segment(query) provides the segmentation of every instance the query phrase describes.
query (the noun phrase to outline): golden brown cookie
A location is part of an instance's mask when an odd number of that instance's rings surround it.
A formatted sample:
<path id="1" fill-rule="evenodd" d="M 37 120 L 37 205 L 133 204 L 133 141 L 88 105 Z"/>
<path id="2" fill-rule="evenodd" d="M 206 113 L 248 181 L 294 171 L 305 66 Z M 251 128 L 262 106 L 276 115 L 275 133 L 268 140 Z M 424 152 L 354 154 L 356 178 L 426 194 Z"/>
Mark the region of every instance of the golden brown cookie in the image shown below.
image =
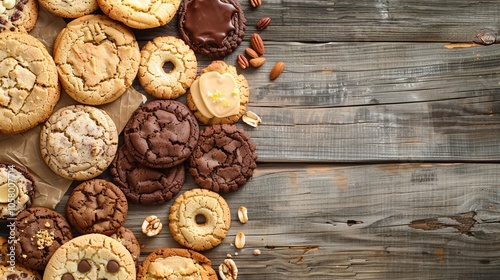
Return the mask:
<path id="1" fill-rule="evenodd" d="M 229 206 L 222 196 L 212 191 L 204 189 L 192 189 L 184 193 L 176 199 L 170 209 L 169 220 L 169 229 L 174 239 L 183 246 L 198 251 L 204 251 L 218 246 L 226 236 L 230 225 L 231 219 Z"/>
<path id="2" fill-rule="evenodd" d="M 38 15 L 38 2 L 35 0 L 4 0 L 0 2 L 0 32 L 7 31 L 12 31 L 27 32 L 31 31 L 34 27 L 37 21 Z"/>
<path id="3" fill-rule="evenodd" d="M 102 11 L 110 17 L 114 19 L 122 22 L 130 27 L 138 29 L 144 29 L 162 26 L 168 23 L 175 15 L 179 7 L 181 0 L 146 0 L 148 1 L 140 0 L 98 0 L 98 3 Z"/>
<path id="4" fill-rule="evenodd" d="M 70 105 L 60 109 L 52 115 L 42 128 L 40 136 L 40 148 L 42 157 L 48 166 L 57 174 L 65 178 L 72 180 L 87 180 L 95 177 L 102 173 L 111 163 L 116 153 L 118 145 L 118 136 L 117 129 L 114 122 L 105 111 L 91 106 L 79 105 Z"/>
<path id="5" fill-rule="evenodd" d="M 54 44 L 54 56 L 62 86 L 71 97 L 81 103 L 91 105 L 99 105 L 112 102 L 122 95 L 131 85 L 137 74 L 140 58 L 140 50 L 134 35 L 130 29 L 118 22 L 110 19 L 104 15 L 87 15 L 71 21 L 58 35 Z"/>
<path id="6" fill-rule="evenodd" d="M 172 36 L 167 36 L 163 37 L 157 37 L 147 43 L 141 50 L 141 59 L 138 77 L 141 84 L 147 93 L 159 99 L 175 99 L 184 94 L 191 85 L 196 76 L 197 70 L 197 60 L 193 50 L 180 39 Z M 163 68 L 167 63 L 173 66 L 171 71 L 167 72 Z"/>
<path id="7" fill-rule="evenodd" d="M 110 237 L 118 241 L 127 248 L 127 249 L 130 253 L 135 263 L 138 263 L 141 251 L 140 245 L 134 233 L 129 229 L 125 227 L 120 227 L 114 234 L 110 235 Z"/>
<path id="8" fill-rule="evenodd" d="M 77 18 L 82 16 L 87 15 L 97 10 L 99 7 L 96 0 L 81 0 L 77 1 L 57 0 L 39 0 L 39 2 L 46 10 L 55 15 L 60 17 L 67 18 Z"/>
<path id="9" fill-rule="evenodd" d="M 42 278 L 40 274 L 36 270 L 30 269 L 18 264 L 16 264 L 12 266 L 8 265 L 0 265 L 0 279 L 13 280 L 42 280 Z"/>
<path id="10" fill-rule="evenodd" d="M 65 280 L 90 279 L 105 279 L 136 280 L 136 274 L 135 263 L 129 251 L 118 241 L 110 237 L 99 234 L 88 234 L 74 238 L 60 247 L 53 255 L 46 267 L 43 277 L 44 280 L 52 280 L 56 279 Z"/>
<path id="11" fill-rule="evenodd" d="M 60 96 L 60 91 L 56 67 L 52 58 L 42 43 L 34 37 L 28 34 L 20 32 L 2 32 L 0 35 L 0 79 L 1 83 L 0 96 L 0 133 L 7 134 L 19 133 L 28 130 L 45 121 L 51 114 Z"/>
<path id="12" fill-rule="evenodd" d="M 211 262 L 208 258 L 201 254 L 192 250 L 175 248 L 162 248 L 154 251 L 147 256 L 139 267 L 137 274 L 137 280 L 160 279 L 189 279 L 212 280 L 218 280 L 216 273 L 211 266 Z"/>
<path id="13" fill-rule="evenodd" d="M 187 96 L 187 104 L 199 121 L 204 124 L 232 124 L 238 121 L 245 112 L 249 97 L 249 86 L 246 79 L 242 74 L 238 75 L 234 66 L 228 65 L 222 61 L 213 61 L 210 65 L 201 71 L 200 74 L 193 83 Z"/>

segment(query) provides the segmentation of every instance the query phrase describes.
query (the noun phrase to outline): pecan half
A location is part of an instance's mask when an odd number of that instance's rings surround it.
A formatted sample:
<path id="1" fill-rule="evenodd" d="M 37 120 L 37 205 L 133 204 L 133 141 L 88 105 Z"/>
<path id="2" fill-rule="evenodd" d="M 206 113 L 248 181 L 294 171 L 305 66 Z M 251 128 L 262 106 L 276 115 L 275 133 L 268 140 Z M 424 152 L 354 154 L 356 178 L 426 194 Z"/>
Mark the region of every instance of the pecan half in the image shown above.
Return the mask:
<path id="1" fill-rule="evenodd" d="M 251 35 L 250 42 L 252 47 L 255 51 L 257 54 L 262 55 L 265 53 L 265 48 L 263 42 L 263 41 L 260 35 L 256 33 L 254 33 Z"/>
<path id="2" fill-rule="evenodd" d="M 256 26 L 259 30 L 263 30 L 263 29 L 267 28 L 267 27 L 270 23 L 271 22 L 271 18 L 269 17 L 265 17 L 261 19 L 257 22 Z"/>

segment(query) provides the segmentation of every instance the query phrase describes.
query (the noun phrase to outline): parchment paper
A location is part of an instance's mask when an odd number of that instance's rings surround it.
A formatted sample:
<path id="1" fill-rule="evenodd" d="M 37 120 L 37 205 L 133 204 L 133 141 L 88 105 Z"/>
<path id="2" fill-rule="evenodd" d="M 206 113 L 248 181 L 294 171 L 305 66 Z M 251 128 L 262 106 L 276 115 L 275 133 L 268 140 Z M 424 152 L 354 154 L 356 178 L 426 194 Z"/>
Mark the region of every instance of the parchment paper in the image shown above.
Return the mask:
<path id="1" fill-rule="evenodd" d="M 0 161 L 5 162 L 11 162 L 26 166 L 35 179 L 37 188 L 32 206 L 41 206 L 49 208 L 54 208 L 71 185 L 72 181 L 63 178 L 56 174 L 46 165 L 41 156 L 39 148 L 39 136 L 42 124 L 24 133 L 12 135 L 4 135 L 0 134 Z M 145 100 L 145 96 L 131 87 L 118 99 L 111 103 L 100 106 L 95 106 L 104 110 L 108 113 L 115 123 L 120 133 L 135 109 Z M 52 54 L 53 43 L 57 35 L 66 25 L 64 20 L 49 13 L 40 6 L 38 21 L 35 28 L 29 33 L 43 42 L 49 51 Z M 78 103 L 71 98 L 61 89 L 61 97 L 53 112 L 65 106 Z"/>

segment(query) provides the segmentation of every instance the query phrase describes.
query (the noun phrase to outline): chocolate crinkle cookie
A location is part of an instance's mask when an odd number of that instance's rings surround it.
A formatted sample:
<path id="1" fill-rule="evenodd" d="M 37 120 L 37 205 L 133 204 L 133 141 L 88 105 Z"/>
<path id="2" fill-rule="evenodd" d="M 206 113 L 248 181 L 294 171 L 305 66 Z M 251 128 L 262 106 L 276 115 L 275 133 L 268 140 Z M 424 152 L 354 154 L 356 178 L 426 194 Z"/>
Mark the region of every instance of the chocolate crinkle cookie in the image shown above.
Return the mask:
<path id="1" fill-rule="evenodd" d="M 247 182 L 253 175 L 253 171 L 256 167 L 256 163 L 257 155 L 255 151 L 256 147 L 250 139 L 249 134 L 233 125 L 225 124 L 220 125 L 207 126 L 200 134 L 198 145 L 191 155 L 189 163 L 190 165 L 189 172 L 193 177 L 196 184 L 203 188 L 218 192 L 227 192 L 236 190 Z"/>

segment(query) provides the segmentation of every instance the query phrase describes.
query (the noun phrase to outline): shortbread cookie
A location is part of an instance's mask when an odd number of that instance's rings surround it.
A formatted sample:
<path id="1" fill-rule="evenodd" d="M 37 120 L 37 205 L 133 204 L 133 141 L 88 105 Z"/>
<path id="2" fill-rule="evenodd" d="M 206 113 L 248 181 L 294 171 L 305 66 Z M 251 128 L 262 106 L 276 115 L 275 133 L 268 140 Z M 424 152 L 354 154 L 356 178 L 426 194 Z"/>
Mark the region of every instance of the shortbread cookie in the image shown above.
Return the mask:
<path id="1" fill-rule="evenodd" d="M 114 234 L 110 235 L 110 237 L 118 241 L 127 248 L 127 249 L 130 253 L 135 263 L 137 263 L 139 259 L 141 251 L 140 245 L 134 233 L 129 229 L 125 227 L 120 227 Z"/>
<path id="2" fill-rule="evenodd" d="M 227 192 L 236 190 L 247 182 L 253 175 L 253 171 L 256 167 L 256 162 L 257 156 L 255 152 L 256 147 L 246 132 L 238 128 L 234 125 L 219 125 L 207 126 L 200 134 L 198 145 L 192 154 L 189 161 L 190 165 L 189 171 L 194 179 L 196 184 L 203 188 L 218 192 Z"/>
<path id="3" fill-rule="evenodd" d="M 51 114 L 60 96 L 60 91 L 56 66 L 52 58 L 42 43 L 37 39 L 29 34 L 18 32 L 2 32 L 0 35 L 0 82 L 1 86 L 0 95 L 0 133 L 7 134 L 19 133 L 28 130 L 45 121 Z"/>
<path id="4" fill-rule="evenodd" d="M 104 15 L 86 15 L 70 22 L 59 34 L 54 44 L 54 60 L 57 66 L 62 86 L 71 97 L 81 103 L 91 105 L 99 105 L 112 102 L 122 95 L 132 84 L 136 76 L 140 60 L 140 50 L 134 35 L 131 30 L 120 23 L 110 19 Z"/>
<path id="5" fill-rule="evenodd" d="M 25 167 L 10 163 L 0 163 L 0 220 L 17 216 L 19 212 L 30 206 L 35 192 L 35 181 L 33 177 Z"/>
<path id="6" fill-rule="evenodd" d="M 229 206 L 222 196 L 214 192 L 204 189 L 192 189 L 177 197 L 170 209 L 169 220 L 169 229 L 174 239 L 182 246 L 198 251 L 204 251 L 218 246 L 226 236 L 230 225 L 231 219 Z"/>
<path id="7" fill-rule="evenodd" d="M 140 107 L 135 111 L 124 129 L 124 141 L 128 151 L 133 155 L 136 160 L 142 164 L 152 168 L 169 168 L 182 163 L 188 158 L 195 147 L 197 143 L 199 134 L 199 127 L 196 119 L 188 108 L 184 104 L 177 101 L 169 100 L 155 100 Z"/>
<path id="8" fill-rule="evenodd" d="M 218 280 L 216 273 L 211 266 L 211 262 L 208 258 L 201 254 L 192 250 L 176 248 L 162 248 L 154 251 L 147 256 L 139 267 L 137 274 L 137 280 L 162 279 L 188 279 L 211 280 Z"/>
<path id="9" fill-rule="evenodd" d="M 126 219 L 128 212 L 128 204 L 125 195 L 117 186 L 110 182 L 100 179 L 92 179 L 79 184 L 72 192 L 66 204 L 66 215 L 69 222 L 77 231 L 83 234 L 94 233 L 98 233 L 108 235 L 115 233 L 122 227 Z"/>
<path id="10" fill-rule="evenodd" d="M 37 21 L 38 15 L 38 2 L 35 0 L 4 0 L 0 2 L 0 32 L 7 31 L 16 31 L 23 32 L 27 33 L 33 29 Z"/>
<path id="11" fill-rule="evenodd" d="M 110 164 L 115 156 L 118 145 L 118 136 L 117 129 L 113 121 L 105 111 L 94 107 L 81 105 L 71 105 L 60 109 L 52 115 L 42 128 L 40 136 L 40 147 L 42 157 L 48 166 L 57 174 L 65 178 L 72 180 L 85 180 L 93 178 L 101 174 Z"/>
<path id="12" fill-rule="evenodd" d="M 197 60 L 193 51 L 181 40 L 172 36 L 167 36 L 163 37 L 157 37 L 147 43 L 141 50 L 141 59 L 138 77 L 141 84 L 147 93 L 159 99 L 175 99 L 184 94 L 191 85 L 196 76 L 197 70 Z M 171 64 L 172 68 L 168 73 L 162 68 L 167 64 Z"/>
<path id="13" fill-rule="evenodd" d="M 82 16 L 87 15 L 97 10 L 99 7 L 96 0 L 81 0 L 77 1 L 57 0 L 39 0 L 39 2 L 46 10 L 55 15 L 60 17 L 67 18 L 77 18 Z"/>
<path id="14" fill-rule="evenodd" d="M 102 11 L 110 17 L 123 23 L 133 28 L 142 29 L 152 28 L 162 26 L 168 23 L 175 15 L 178 9 L 181 0 L 150 0 L 146 1 L 136 0 L 97 0 Z"/>
<path id="15" fill-rule="evenodd" d="M 50 209 L 46 208 L 35 207 L 24 210 L 16 217 L 15 224 L 15 231 L 17 240 L 15 250 L 16 260 L 22 265 L 26 267 L 38 270 L 43 270 L 49 260 L 57 249 L 63 244 L 72 239 L 72 234 L 70 226 L 64 217 L 60 214 Z"/>
<path id="16" fill-rule="evenodd" d="M 181 38 L 196 52 L 213 58 L 226 56 L 231 53 L 239 46 L 243 39 L 247 21 L 242 10 L 241 6 L 237 0 L 183 0 L 179 9 L 179 18 L 178 27 Z"/>
<path id="17" fill-rule="evenodd" d="M 200 74 L 193 83 L 187 96 L 187 106 L 191 109 L 198 120 L 204 124 L 232 124 L 238 121 L 245 112 L 249 97 L 249 86 L 246 79 L 242 74 L 238 75 L 234 66 L 228 65 L 221 61 L 213 61 L 209 66 L 201 71 Z"/>
<path id="18" fill-rule="evenodd" d="M 47 265 L 43 277 L 44 280 L 69 280 L 92 279 L 136 280 L 136 274 L 135 263 L 129 251 L 118 241 L 110 237 L 99 234 L 88 234 L 77 237 L 60 247 L 54 254 Z"/>
<path id="19" fill-rule="evenodd" d="M 27 268 L 18 264 L 13 265 L 15 266 L 7 265 L 0 265 L 0 279 L 11 280 L 42 280 L 42 278 L 40 274 L 35 270 Z"/>
<path id="20" fill-rule="evenodd" d="M 160 169 L 147 167 L 136 161 L 133 155 L 127 149 L 123 144 L 118 150 L 117 154 L 111 165 L 110 172 L 114 182 L 123 192 L 128 199 L 133 203 L 147 205 L 155 205 L 162 204 L 171 199 L 179 192 L 183 185 L 185 180 L 185 167 L 181 164 L 170 168 Z"/>

